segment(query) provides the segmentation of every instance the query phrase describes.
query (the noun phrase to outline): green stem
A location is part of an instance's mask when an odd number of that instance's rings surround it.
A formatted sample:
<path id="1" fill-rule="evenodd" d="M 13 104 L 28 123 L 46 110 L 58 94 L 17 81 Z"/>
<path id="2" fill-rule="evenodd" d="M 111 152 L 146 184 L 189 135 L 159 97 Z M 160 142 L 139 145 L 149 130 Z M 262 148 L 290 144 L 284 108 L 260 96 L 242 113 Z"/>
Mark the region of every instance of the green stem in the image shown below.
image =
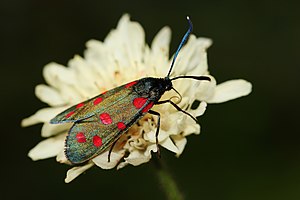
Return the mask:
<path id="1" fill-rule="evenodd" d="M 161 162 L 163 161 L 155 156 L 154 156 L 153 160 L 156 167 L 156 171 L 161 187 L 164 191 L 168 200 L 184 200 L 184 198 L 177 185 L 176 182 L 169 172 L 167 168 L 164 163 Z"/>

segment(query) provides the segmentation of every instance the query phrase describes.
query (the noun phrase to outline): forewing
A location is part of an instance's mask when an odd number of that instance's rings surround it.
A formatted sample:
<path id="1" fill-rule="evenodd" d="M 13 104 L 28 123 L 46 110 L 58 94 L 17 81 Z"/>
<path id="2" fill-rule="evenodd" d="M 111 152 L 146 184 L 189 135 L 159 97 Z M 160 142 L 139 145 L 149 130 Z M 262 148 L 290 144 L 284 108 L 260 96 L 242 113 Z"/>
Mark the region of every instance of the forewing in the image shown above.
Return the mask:
<path id="1" fill-rule="evenodd" d="M 125 85 L 123 85 L 108 91 L 92 98 L 86 101 L 80 103 L 69 108 L 62 112 L 52 119 L 51 119 L 50 123 L 54 124 L 61 123 L 71 122 L 75 122 L 90 118 L 91 117 L 96 114 L 108 109 L 111 106 L 115 104 L 119 101 L 121 101 L 129 95 L 131 94 L 132 90 L 132 85 L 138 81 L 134 81 Z"/>

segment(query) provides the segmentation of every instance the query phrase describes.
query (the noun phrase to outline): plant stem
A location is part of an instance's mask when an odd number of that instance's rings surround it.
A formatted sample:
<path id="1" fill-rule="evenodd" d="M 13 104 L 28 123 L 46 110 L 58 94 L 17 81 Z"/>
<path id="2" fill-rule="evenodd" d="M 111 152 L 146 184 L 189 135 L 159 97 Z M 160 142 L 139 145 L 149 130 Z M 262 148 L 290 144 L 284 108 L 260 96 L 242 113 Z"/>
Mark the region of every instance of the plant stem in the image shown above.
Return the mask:
<path id="1" fill-rule="evenodd" d="M 184 200 L 184 198 L 178 187 L 176 182 L 169 172 L 166 166 L 162 161 L 159 157 L 158 159 L 154 154 L 153 158 L 154 156 L 153 160 L 156 167 L 156 171 L 161 187 L 164 191 L 168 200 Z"/>

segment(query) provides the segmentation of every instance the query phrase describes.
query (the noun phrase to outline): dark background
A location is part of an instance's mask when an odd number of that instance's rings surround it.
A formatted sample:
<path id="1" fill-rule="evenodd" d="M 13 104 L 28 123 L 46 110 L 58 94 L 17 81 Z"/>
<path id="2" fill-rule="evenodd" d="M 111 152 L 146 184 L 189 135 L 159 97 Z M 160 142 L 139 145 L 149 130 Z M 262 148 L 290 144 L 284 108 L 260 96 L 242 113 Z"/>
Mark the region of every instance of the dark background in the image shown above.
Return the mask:
<path id="1" fill-rule="evenodd" d="M 157 32 L 165 25 L 169 25 L 172 30 L 171 50 L 174 51 L 187 27 L 185 16 L 190 15 L 193 21 L 195 35 L 213 38 L 214 44 L 209 50 L 209 69 L 219 82 L 235 78 L 245 78 L 253 83 L 253 91 L 250 96 L 223 104 L 209 105 L 206 113 L 201 119 L 202 131 L 201 136 L 188 136 L 188 144 L 182 156 L 178 159 L 172 154 L 166 151 L 162 151 L 162 158 L 170 167 L 172 173 L 178 182 L 187 199 L 220 200 L 263 200 L 300 199 L 300 140 L 298 127 L 299 121 L 299 57 L 300 48 L 299 4 L 291 1 L 274 1 L 270 0 L 252 1 L 162 1 L 122 1 L 118 2 L 104 1 L 58 1 L 18 0 L 5 1 L 0 2 L 1 52 L 1 144 L 1 183 L 0 199 L 140 199 L 165 199 L 155 176 L 155 168 L 149 163 L 136 167 L 127 167 L 121 170 L 102 170 L 95 167 L 82 175 L 70 184 L 65 184 L 64 179 L 68 166 L 56 163 L 54 158 L 36 162 L 31 161 L 27 156 L 27 152 L 41 140 L 40 133 L 41 125 L 24 128 L 19 127 L 21 119 L 46 106 L 34 96 L 34 86 L 44 82 L 42 75 L 43 66 L 52 61 L 66 65 L 74 54 L 82 54 L 85 48 L 85 42 L 91 38 L 103 40 L 109 31 L 115 27 L 122 14 L 128 12 L 133 20 L 140 22 L 145 29 L 147 42 L 150 43 Z"/>

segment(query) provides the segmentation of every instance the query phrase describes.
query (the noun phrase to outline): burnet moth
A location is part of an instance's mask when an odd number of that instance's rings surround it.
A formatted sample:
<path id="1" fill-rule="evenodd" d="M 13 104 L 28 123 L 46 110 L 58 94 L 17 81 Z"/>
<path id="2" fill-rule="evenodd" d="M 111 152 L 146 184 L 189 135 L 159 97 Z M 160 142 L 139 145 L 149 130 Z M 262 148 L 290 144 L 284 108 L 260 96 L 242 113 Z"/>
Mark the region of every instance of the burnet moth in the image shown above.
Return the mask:
<path id="1" fill-rule="evenodd" d="M 174 64 L 180 50 L 187 40 L 193 28 L 191 20 L 187 17 L 189 27 L 176 51 L 167 75 L 163 78 L 146 77 L 126 84 L 115 88 L 101 94 L 95 97 L 73 106 L 59 114 L 49 122 L 55 124 L 71 122 L 74 123 L 70 129 L 65 142 L 65 154 L 68 160 L 73 164 L 79 164 L 87 161 L 102 153 L 109 147 L 108 162 L 110 161 L 110 155 L 116 141 L 134 124 L 147 113 L 155 115 L 158 117 L 156 133 L 156 143 L 159 154 L 158 141 L 158 137 L 160 126 L 160 113 L 150 109 L 155 105 L 168 103 L 181 112 L 187 115 L 197 122 L 197 119 L 187 112 L 182 109 L 170 99 L 160 101 L 161 96 L 167 91 L 174 90 L 181 97 L 178 91 L 172 86 L 172 81 L 185 78 L 199 80 L 211 81 L 208 76 L 186 76 L 184 75 L 171 78 L 170 77 Z"/>

